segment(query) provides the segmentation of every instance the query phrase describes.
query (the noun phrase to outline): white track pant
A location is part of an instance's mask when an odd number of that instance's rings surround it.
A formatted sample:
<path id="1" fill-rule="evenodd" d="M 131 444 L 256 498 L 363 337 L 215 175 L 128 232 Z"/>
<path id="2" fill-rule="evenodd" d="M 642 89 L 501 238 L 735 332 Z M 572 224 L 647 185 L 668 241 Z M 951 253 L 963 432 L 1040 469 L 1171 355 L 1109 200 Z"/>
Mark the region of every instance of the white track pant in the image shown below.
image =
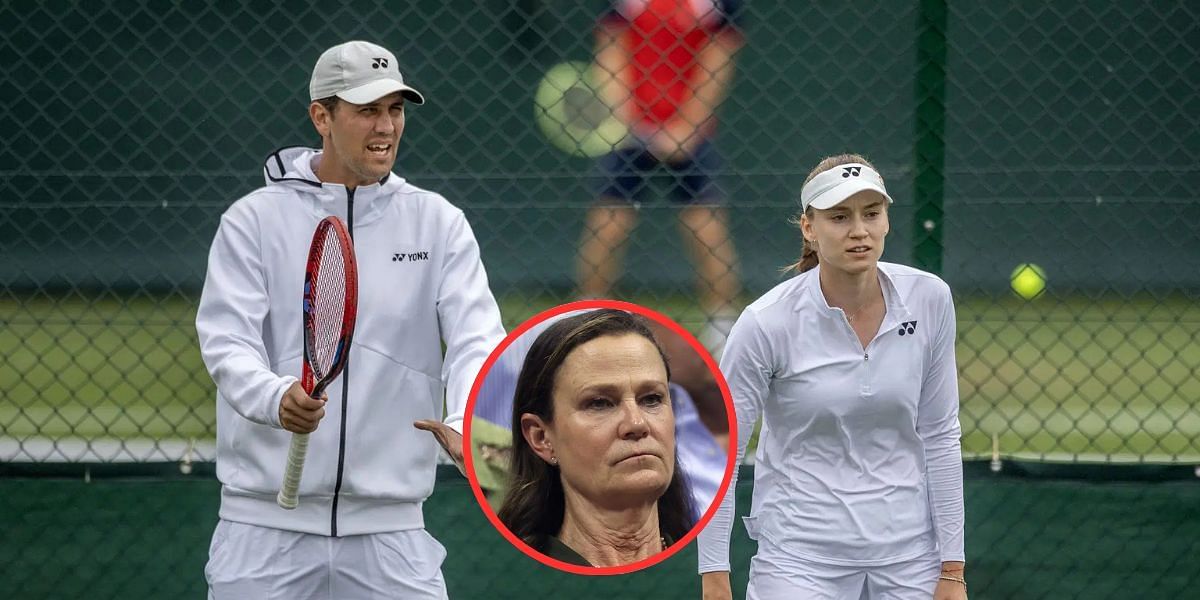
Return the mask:
<path id="1" fill-rule="evenodd" d="M 779 556 L 760 540 L 760 549 L 751 562 L 747 600 L 789 600 L 802 598 L 806 600 L 932 600 L 941 566 L 940 557 L 932 554 L 908 561 L 880 566 L 842 566 L 828 565 Z"/>
<path id="2" fill-rule="evenodd" d="M 334 538 L 220 520 L 215 530 L 205 571 L 209 589 L 209 600 L 273 599 L 304 600 L 372 600 L 397 599 L 446 600 L 447 594 L 440 568 L 446 553 L 444 547 L 423 529 Z"/>

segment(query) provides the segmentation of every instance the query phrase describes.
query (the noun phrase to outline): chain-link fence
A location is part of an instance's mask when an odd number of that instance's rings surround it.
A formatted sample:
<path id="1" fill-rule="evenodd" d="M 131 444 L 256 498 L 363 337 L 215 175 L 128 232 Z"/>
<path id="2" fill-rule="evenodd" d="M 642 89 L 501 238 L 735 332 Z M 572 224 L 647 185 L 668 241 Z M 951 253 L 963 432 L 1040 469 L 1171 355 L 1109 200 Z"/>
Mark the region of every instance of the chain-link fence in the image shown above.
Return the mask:
<path id="1" fill-rule="evenodd" d="M 1079 464 L 1200 464 L 1200 131 L 1195 68 L 1200 52 L 1200 9 L 1190 2 L 1113 2 L 1014 4 L 751 1 L 709 29 L 727 29 L 730 72 L 714 114 L 700 179 L 658 167 L 633 204 L 615 203 L 605 143 L 651 143 L 652 131 L 618 122 L 595 99 L 609 94 L 596 37 L 610 4 L 604 1 L 420 2 L 406 3 L 282 4 L 3 2 L 0 8 L 0 77 L 8 91 L 0 108 L 0 390 L 0 459 L 13 474 L 79 465 L 100 471 L 129 463 L 205 463 L 214 459 L 215 391 L 199 357 L 193 322 L 208 248 L 222 210 L 260 184 L 264 157 L 281 145 L 320 145 L 307 116 L 307 82 L 319 52 L 346 39 L 370 39 L 395 50 L 405 76 L 430 102 L 410 110 L 396 171 L 463 208 L 475 231 L 507 325 L 580 294 L 611 295 L 653 307 L 703 335 L 776 283 L 800 250 L 799 234 L 788 224 L 803 178 L 822 156 L 847 150 L 865 154 L 880 168 L 895 199 L 885 259 L 939 272 L 956 293 L 964 452 L 968 458 Z M 1160 558 L 1171 575 L 1148 595 L 1083 584 L 1018 593 L 1004 574 L 1031 566 L 971 542 L 995 527 L 1037 531 L 1062 512 L 1013 509 L 1023 487 L 990 487 L 984 478 L 968 485 L 968 560 L 996 569 L 973 597 L 1172 597 L 1200 579 L 1184 558 L 1200 554 L 1194 542 Z M 1117 549 L 1103 567 L 1083 567 L 1086 549 L 1065 537 L 1028 556 L 1056 556 L 1058 572 L 1088 578 L 1117 564 L 1143 564 Z M 1005 547 L 1039 542 L 999 532 L 986 539 Z M 1160 535 L 1143 521 L 1115 532 Z M 1181 527 L 1179 514 L 1161 510 L 1156 517 Z M 1171 487 L 1164 505 L 1186 498 Z M 1113 466 L 1095 477 L 1126 477 Z M 671 597 L 670 585 L 644 597 Z"/>

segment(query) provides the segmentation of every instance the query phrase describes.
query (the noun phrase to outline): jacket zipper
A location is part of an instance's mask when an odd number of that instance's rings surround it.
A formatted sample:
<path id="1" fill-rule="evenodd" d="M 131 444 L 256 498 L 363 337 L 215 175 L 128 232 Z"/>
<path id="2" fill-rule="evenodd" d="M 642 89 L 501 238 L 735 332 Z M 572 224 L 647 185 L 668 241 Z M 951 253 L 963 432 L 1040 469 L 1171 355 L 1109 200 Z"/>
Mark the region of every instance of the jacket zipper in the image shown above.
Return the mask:
<path id="1" fill-rule="evenodd" d="M 337 513 L 341 486 L 342 488 L 345 453 L 348 400 L 348 383 L 350 376 L 350 362 L 348 358 L 341 376 L 343 382 L 338 460 L 335 487 L 332 503 L 331 520 L 331 537 L 338 537 L 337 520 Z M 354 189 L 347 188 L 347 228 L 353 244 L 354 230 L 353 226 L 354 202 Z"/>

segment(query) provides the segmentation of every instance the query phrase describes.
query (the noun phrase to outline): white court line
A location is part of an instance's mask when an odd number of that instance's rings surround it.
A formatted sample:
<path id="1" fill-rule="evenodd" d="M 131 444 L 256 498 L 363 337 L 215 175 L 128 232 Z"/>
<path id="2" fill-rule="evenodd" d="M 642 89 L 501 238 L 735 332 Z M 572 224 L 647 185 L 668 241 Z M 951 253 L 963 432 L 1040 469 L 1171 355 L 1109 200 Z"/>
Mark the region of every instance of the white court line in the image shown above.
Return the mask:
<path id="1" fill-rule="evenodd" d="M 211 439 L 200 440 L 136 438 L 128 439 L 106 438 L 63 438 L 29 437 L 19 438 L 0 436 L 0 462 L 23 463 L 129 463 L 184 462 L 216 462 L 216 441 Z M 439 447 L 438 464 L 455 464 Z"/>
<path id="2" fill-rule="evenodd" d="M 136 438 L 123 439 L 113 438 L 94 438 L 0 437 L 0 462 L 43 463 L 116 463 L 165 462 L 210 462 L 216 459 L 216 444 L 214 439 L 199 440 Z"/>
<path id="3" fill-rule="evenodd" d="M 213 462 L 216 458 L 216 442 L 212 439 L 94 438 L 0 437 L 0 462 L 98 463 L 181 462 L 186 459 L 192 462 Z M 1168 465 L 1200 465 L 1200 455 L 1066 453 L 1000 452 L 1000 460 L 1064 464 Z M 991 452 L 963 452 L 963 460 L 990 460 Z M 438 463 L 453 464 L 439 449 Z M 754 465 L 754 454 L 748 452 L 743 464 Z"/>
<path id="4" fill-rule="evenodd" d="M 1117 453 L 1113 454 L 1052 452 L 1048 453 L 1032 452 L 999 452 L 999 458 L 1004 461 L 1015 461 L 1039 463 L 1103 465 L 1108 464 L 1120 466 L 1133 465 L 1200 465 L 1200 455 L 1194 454 L 1182 455 Z M 963 452 L 963 460 L 990 460 L 993 455 L 989 452 Z"/>

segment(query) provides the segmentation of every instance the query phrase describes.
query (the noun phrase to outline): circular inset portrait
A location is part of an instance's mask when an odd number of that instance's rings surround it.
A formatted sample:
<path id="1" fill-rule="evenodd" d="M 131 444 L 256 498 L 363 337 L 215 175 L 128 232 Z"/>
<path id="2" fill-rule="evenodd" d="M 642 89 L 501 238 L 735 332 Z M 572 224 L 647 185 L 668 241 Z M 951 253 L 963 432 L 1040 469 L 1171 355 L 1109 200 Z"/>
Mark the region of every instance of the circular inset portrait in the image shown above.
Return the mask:
<path id="1" fill-rule="evenodd" d="M 632 303 L 596 300 L 566 304 L 540 313 L 513 331 L 490 356 L 477 379 L 468 403 L 464 445 L 467 473 L 476 497 L 492 523 L 514 546 L 543 563 L 575 574 L 604 575 L 632 572 L 664 560 L 691 541 L 711 517 L 730 480 L 736 431 L 727 385 L 711 357 L 691 334 L 666 316 Z"/>

